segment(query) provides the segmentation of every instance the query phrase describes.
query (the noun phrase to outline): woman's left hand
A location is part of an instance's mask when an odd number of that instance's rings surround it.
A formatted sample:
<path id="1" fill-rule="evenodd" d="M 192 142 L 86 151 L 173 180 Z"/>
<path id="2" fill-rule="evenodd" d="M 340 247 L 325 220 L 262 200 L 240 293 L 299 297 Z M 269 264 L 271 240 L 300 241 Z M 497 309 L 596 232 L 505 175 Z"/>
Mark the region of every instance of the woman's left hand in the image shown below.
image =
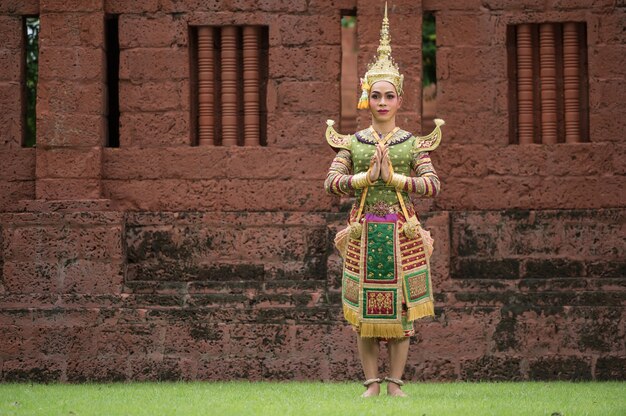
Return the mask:
<path id="1" fill-rule="evenodd" d="M 391 163 L 389 157 L 389 150 L 386 146 L 381 144 L 381 150 L 382 156 L 380 169 L 380 173 L 381 177 L 384 182 L 389 182 L 391 173 L 390 167 Z"/>

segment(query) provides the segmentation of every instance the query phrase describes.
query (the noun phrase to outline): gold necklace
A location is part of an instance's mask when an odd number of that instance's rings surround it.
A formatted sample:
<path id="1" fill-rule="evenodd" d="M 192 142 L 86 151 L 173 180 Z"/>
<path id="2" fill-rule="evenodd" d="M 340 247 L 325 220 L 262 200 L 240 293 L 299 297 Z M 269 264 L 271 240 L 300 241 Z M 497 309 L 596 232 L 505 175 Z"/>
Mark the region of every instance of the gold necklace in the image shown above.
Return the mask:
<path id="1" fill-rule="evenodd" d="M 383 134 L 379 134 L 373 127 L 371 124 L 370 128 L 372 132 L 376 135 L 378 143 L 382 143 L 384 144 L 400 129 L 397 126 L 389 132 L 385 134 L 383 139 Z"/>

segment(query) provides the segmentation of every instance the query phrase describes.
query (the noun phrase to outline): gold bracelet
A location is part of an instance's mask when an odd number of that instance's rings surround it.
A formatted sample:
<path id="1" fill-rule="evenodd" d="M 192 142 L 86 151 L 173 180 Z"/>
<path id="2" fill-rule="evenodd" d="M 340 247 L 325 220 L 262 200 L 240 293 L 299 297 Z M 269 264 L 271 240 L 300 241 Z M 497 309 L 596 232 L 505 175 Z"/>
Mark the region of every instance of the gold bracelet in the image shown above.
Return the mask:
<path id="1" fill-rule="evenodd" d="M 390 179 L 389 184 L 395 186 L 393 187 L 400 190 L 403 189 L 405 185 L 408 178 L 404 175 L 395 173 L 391 176 L 391 181 Z"/>
<path id="2" fill-rule="evenodd" d="M 355 189 L 361 189 L 366 187 L 369 183 L 368 173 L 366 172 L 363 172 L 353 175 L 352 180 L 352 187 Z"/>

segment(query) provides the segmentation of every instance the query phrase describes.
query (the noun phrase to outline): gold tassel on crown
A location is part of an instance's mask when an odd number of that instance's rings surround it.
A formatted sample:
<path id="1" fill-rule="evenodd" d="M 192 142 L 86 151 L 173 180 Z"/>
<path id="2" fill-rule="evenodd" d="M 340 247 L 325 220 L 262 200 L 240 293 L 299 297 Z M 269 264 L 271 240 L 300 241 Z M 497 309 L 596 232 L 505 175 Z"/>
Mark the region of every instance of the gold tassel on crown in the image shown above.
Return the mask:
<path id="1" fill-rule="evenodd" d="M 361 78 L 361 85 L 362 93 L 358 102 L 357 109 L 365 109 L 369 108 L 369 93 L 371 88 L 375 82 L 384 80 L 392 83 L 395 87 L 398 95 L 402 95 L 403 75 L 399 73 L 399 69 L 391 56 L 391 49 L 389 29 L 389 23 L 387 15 L 387 4 L 386 2 L 380 37 L 379 45 L 377 49 L 377 57 L 374 63 L 370 64 L 364 78 Z"/>

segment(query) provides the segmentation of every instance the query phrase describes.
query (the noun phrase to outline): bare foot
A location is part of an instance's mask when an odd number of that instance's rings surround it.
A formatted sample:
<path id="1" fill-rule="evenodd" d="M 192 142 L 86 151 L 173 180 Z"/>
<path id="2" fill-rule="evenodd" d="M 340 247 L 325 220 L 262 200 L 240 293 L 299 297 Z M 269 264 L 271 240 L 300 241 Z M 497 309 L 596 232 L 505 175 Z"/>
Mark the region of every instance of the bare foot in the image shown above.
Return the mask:
<path id="1" fill-rule="evenodd" d="M 401 397 L 407 397 L 407 394 L 403 392 L 399 386 L 393 383 L 388 383 L 387 386 L 387 394 L 388 396 Z"/>
<path id="2" fill-rule="evenodd" d="M 380 393 L 380 384 L 378 383 L 374 383 L 369 386 L 368 387 L 366 391 L 360 396 L 365 398 L 369 397 L 374 397 L 379 395 Z"/>

